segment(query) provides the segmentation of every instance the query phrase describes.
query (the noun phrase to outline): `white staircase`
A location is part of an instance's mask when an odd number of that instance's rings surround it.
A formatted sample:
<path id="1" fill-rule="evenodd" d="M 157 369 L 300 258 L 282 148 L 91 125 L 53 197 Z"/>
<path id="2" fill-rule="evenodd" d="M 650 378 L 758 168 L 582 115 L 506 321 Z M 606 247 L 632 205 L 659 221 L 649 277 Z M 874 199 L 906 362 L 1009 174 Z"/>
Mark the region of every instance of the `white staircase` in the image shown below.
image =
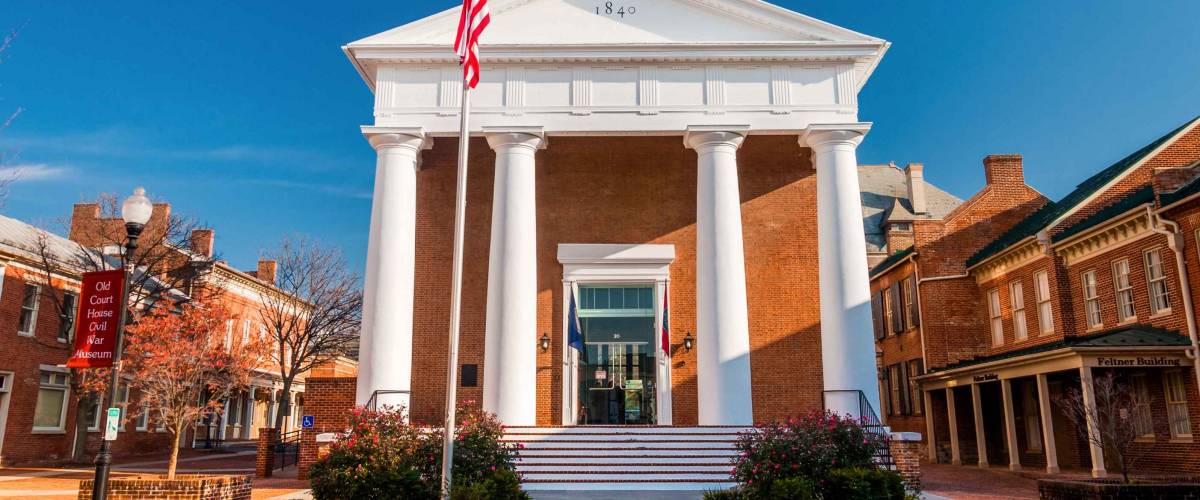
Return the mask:
<path id="1" fill-rule="evenodd" d="M 523 487 L 527 490 L 710 490 L 730 488 L 735 485 L 730 476 L 737 433 L 748 429 L 736 427 L 579 426 L 575 427 L 509 427 L 504 441 L 522 444 L 516 470 L 523 475 Z"/>

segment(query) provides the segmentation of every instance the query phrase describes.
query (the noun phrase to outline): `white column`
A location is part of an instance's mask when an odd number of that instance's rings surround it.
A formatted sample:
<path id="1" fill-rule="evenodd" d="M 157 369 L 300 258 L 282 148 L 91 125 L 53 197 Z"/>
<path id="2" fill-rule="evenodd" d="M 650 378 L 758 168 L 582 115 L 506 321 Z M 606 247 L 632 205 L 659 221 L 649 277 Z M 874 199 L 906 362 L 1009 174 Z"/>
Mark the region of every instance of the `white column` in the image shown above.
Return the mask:
<path id="1" fill-rule="evenodd" d="M 536 425 L 537 303 L 535 153 L 545 142 L 540 129 L 506 129 L 493 131 L 485 130 L 489 144 L 495 150 L 496 156 L 488 278 L 483 389 L 483 409 L 495 413 L 505 425 L 514 426 Z"/>
<path id="2" fill-rule="evenodd" d="M 250 385 L 246 404 L 243 410 L 244 414 L 243 423 L 243 439 L 257 439 L 254 426 L 256 385 Z M 270 427 L 274 423 L 268 421 L 265 426 Z"/>
<path id="3" fill-rule="evenodd" d="M 748 425 L 753 423 L 749 334 L 743 237 L 736 153 L 744 139 L 745 130 L 734 127 L 689 127 L 684 143 L 697 152 L 697 206 L 696 293 L 697 328 L 695 341 L 697 354 L 698 415 L 700 425 Z"/>
<path id="4" fill-rule="evenodd" d="M 978 465 L 986 468 L 989 464 L 987 453 L 986 438 L 982 409 L 980 388 L 979 384 L 971 384 L 971 389 L 975 432 L 978 457 Z"/>
<path id="5" fill-rule="evenodd" d="M 1047 473 L 1056 474 L 1060 472 L 1054 434 L 1054 428 L 1050 403 L 1047 377 L 1045 373 L 1036 375 L 1039 406 L 1039 410 L 1044 446 Z"/>
<path id="6" fill-rule="evenodd" d="M 879 415 L 881 411 L 872 323 L 868 269 L 856 155 L 856 149 L 871 126 L 865 123 L 811 125 L 800 138 L 801 144 L 812 149 L 817 179 L 817 205 L 820 307 L 823 380 L 826 392 L 825 400 L 826 408 L 837 413 L 861 416 L 858 390 Z"/>
<path id="7" fill-rule="evenodd" d="M 1012 392 L 1012 381 L 1009 379 L 1001 379 L 1002 399 L 1005 423 L 1005 435 L 1009 459 L 1009 466 L 1010 470 L 1017 471 L 1021 470 L 1019 451 L 1014 414 L 1014 410 Z"/>
<path id="8" fill-rule="evenodd" d="M 948 418 L 951 447 L 951 465 L 962 465 L 960 442 L 958 431 L 956 405 L 953 388 L 948 387 L 945 390 L 947 400 Z"/>
<path id="9" fill-rule="evenodd" d="M 929 458 L 932 463 L 938 463 L 937 450 L 937 441 L 934 422 L 932 399 L 933 392 L 926 391 L 923 398 L 923 410 L 926 424 L 927 450 Z"/>
<path id="10" fill-rule="evenodd" d="M 413 303 L 415 264 L 416 178 L 419 152 L 428 144 L 422 130 L 372 127 L 363 127 L 363 132 L 377 152 L 377 161 L 364 289 L 363 319 L 361 332 L 356 402 L 360 405 L 366 404 L 376 391 L 407 391 L 411 389 Z M 376 400 L 377 405 L 409 406 L 409 394 L 380 394 Z"/>
<path id="11" fill-rule="evenodd" d="M 224 441 L 226 438 L 227 430 L 229 427 L 229 418 L 231 402 L 233 395 L 225 400 L 222 411 L 222 413 L 218 435 L 219 440 Z"/>
<path id="12" fill-rule="evenodd" d="M 1099 425 L 1097 418 L 1096 398 L 1094 392 L 1094 384 L 1091 366 L 1084 366 L 1080 368 L 1082 397 L 1086 408 L 1086 421 L 1092 469 L 1092 477 L 1097 478 L 1102 478 L 1107 476 L 1104 460 L 1104 449 L 1099 445 L 1100 437 Z"/>

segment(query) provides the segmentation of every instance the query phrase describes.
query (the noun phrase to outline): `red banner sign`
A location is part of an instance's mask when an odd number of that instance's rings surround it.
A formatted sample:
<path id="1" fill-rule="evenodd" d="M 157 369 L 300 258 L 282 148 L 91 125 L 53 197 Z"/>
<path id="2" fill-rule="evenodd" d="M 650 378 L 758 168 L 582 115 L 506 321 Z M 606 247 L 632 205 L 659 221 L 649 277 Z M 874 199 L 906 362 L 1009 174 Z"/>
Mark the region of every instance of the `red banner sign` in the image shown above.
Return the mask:
<path id="1" fill-rule="evenodd" d="M 119 319 L 122 305 L 124 274 L 123 270 L 83 273 L 82 292 L 77 319 L 75 345 L 66 366 L 70 368 L 95 368 L 112 367 Z"/>

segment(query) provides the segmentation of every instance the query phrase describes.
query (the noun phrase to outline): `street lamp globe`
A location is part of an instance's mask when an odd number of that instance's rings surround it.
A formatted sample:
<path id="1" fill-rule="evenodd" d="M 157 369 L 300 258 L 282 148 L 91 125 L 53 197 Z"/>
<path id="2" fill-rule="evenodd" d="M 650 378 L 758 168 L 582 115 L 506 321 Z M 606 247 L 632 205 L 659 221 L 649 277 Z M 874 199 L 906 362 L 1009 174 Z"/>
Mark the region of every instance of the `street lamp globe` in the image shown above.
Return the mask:
<path id="1" fill-rule="evenodd" d="M 134 189 L 133 194 L 124 200 L 121 209 L 121 215 L 127 225 L 131 224 L 140 227 L 144 226 L 149 220 L 151 216 L 153 208 L 153 204 L 145 195 L 145 191 L 141 186 Z"/>

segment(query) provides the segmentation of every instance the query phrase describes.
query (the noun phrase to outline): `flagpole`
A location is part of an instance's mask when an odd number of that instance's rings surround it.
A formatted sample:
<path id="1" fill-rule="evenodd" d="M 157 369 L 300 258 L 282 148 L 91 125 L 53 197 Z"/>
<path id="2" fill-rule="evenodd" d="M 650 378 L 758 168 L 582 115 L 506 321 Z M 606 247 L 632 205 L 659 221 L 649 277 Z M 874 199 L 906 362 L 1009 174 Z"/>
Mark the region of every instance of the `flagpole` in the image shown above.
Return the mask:
<path id="1" fill-rule="evenodd" d="M 468 161 L 469 131 L 468 125 L 470 90 L 469 82 L 463 79 L 462 100 L 458 161 L 453 256 L 452 289 L 450 316 L 445 423 L 443 440 L 442 475 L 441 493 L 443 500 L 449 500 L 451 491 L 456 417 L 457 377 L 463 258 Z"/>

